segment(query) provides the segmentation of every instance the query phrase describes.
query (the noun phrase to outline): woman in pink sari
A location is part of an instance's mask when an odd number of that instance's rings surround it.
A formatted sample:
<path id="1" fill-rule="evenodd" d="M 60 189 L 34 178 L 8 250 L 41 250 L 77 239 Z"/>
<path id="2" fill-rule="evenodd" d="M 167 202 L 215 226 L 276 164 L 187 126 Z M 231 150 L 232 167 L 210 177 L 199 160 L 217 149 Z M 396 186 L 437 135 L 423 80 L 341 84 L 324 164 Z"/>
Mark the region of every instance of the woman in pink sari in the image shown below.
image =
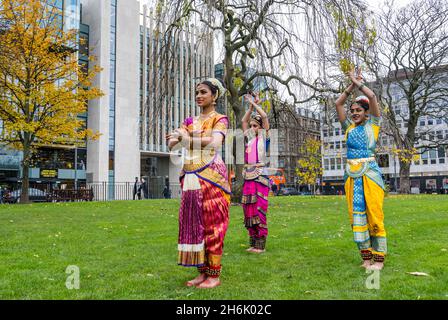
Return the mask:
<path id="1" fill-rule="evenodd" d="M 196 86 L 196 102 L 201 109 L 201 114 L 196 117 L 189 117 L 183 122 L 182 127 L 167 136 L 169 148 L 172 150 L 176 145 L 185 147 L 187 154 L 184 158 L 184 165 L 180 175 L 180 179 L 182 190 L 181 204 L 179 214 L 178 264 L 187 267 L 198 267 L 199 275 L 185 284 L 188 286 L 195 286 L 199 288 L 212 288 L 220 285 L 221 263 L 225 235 L 228 227 L 230 196 L 231 191 L 228 181 L 226 167 L 220 155 L 220 150 L 226 134 L 229 122 L 227 116 L 220 114 L 215 111 L 216 100 L 225 94 L 225 89 L 217 79 L 209 78 Z"/>
<path id="2" fill-rule="evenodd" d="M 264 169 L 266 162 L 266 151 L 269 145 L 269 122 L 266 114 L 258 104 L 259 100 L 258 96 L 246 95 L 245 97 L 250 105 L 248 110 L 242 120 L 242 126 L 245 136 L 246 141 L 245 156 L 245 166 L 243 171 L 244 179 L 242 202 L 244 213 L 244 223 L 249 233 L 249 240 L 250 246 L 247 251 L 255 253 L 260 253 L 265 252 L 266 239 L 268 234 L 266 215 L 268 208 L 268 196 L 270 188 L 270 184 L 269 179 Z M 254 117 L 250 117 L 255 107 L 257 113 Z M 262 134 L 266 132 L 266 137 Z"/>

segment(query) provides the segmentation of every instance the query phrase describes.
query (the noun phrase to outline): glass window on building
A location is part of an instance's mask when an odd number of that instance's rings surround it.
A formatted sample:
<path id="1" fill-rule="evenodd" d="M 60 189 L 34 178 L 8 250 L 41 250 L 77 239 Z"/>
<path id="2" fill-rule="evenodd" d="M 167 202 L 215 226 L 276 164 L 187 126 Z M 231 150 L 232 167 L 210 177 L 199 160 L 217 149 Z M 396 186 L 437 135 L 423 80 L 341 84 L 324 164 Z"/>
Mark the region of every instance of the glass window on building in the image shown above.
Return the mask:
<path id="1" fill-rule="evenodd" d="M 341 168 L 341 158 L 337 158 L 336 161 L 336 166 L 337 170 L 340 170 Z"/>
<path id="2" fill-rule="evenodd" d="M 422 162 L 423 165 L 427 165 L 428 163 L 428 159 L 429 155 L 428 151 L 424 151 L 426 152 L 423 152 L 421 156 Z"/>
<path id="3" fill-rule="evenodd" d="M 325 158 L 324 161 L 324 170 L 329 170 L 329 159 Z"/>
<path id="4" fill-rule="evenodd" d="M 446 151 L 444 147 L 440 147 L 439 146 L 438 151 L 439 164 L 444 164 L 445 162 L 445 155 Z"/>
<path id="5" fill-rule="evenodd" d="M 429 152 L 430 159 L 430 163 L 432 164 L 436 164 L 437 162 L 437 150 L 435 149 L 431 149 Z"/>
<path id="6" fill-rule="evenodd" d="M 74 169 L 75 165 L 75 149 L 66 149 L 44 148 L 40 148 L 35 154 L 32 160 L 32 167 L 36 168 L 45 169 Z M 79 153 L 77 158 L 79 158 L 81 153 Z M 78 153 L 79 151 L 82 149 L 78 149 Z M 85 162 L 85 156 L 84 159 Z"/>
<path id="7" fill-rule="evenodd" d="M 279 143 L 278 147 L 278 151 L 280 152 L 284 152 L 285 150 L 285 146 L 283 141 Z"/>
<path id="8" fill-rule="evenodd" d="M 419 122 L 420 127 L 421 126 L 425 126 L 425 119 L 423 118 L 421 118 Z"/>
<path id="9" fill-rule="evenodd" d="M 279 166 L 280 168 L 284 168 L 285 166 L 285 160 L 284 159 L 280 159 L 279 162 Z"/>
<path id="10" fill-rule="evenodd" d="M 331 170 L 335 170 L 335 158 L 331 158 L 330 161 L 330 168 Z"/>

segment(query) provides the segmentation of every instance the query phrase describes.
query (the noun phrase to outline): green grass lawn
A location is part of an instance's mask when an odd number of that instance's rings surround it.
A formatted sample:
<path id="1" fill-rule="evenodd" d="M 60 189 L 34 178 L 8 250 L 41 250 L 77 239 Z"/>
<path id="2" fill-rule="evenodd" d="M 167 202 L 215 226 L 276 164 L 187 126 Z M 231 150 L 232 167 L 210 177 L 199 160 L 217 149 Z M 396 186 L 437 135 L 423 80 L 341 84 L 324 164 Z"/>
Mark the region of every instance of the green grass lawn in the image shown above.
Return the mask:
<path id="1" fill-rule="evenodd" d="M 178 200 L 159 200 L 19 205 L 0 205 L 0 299 L 270 299 L 448 299 L 448 196 L 416 196 L 388 196 L 384 205 L 389 254 L 386 261 L 386 266 L 380 275 L 380 289 L 367 289 L 365 283 L 369 274 L 359 267 L 361 262 L 352 237 L 344 197 L 271 197 L 268 216 L 269 232 L 266 254 L 258 255 L 247 253 L 248 236 L 243 224 L 242 207 L 231 206 L 230 224 L 225 243 L 223 263 L 222 285 L 210 291 L 184 287 L 183 283 L 196 275 L 196 269 L 177 266 L 177 230 Z M 68 290 L 65 285 L 68 276 L 65 272 L 68 265 L 77 265 L 80 269 L 80 290 Z M 418 277 L 408 274 L 416 271 L 430 275 Z"/>

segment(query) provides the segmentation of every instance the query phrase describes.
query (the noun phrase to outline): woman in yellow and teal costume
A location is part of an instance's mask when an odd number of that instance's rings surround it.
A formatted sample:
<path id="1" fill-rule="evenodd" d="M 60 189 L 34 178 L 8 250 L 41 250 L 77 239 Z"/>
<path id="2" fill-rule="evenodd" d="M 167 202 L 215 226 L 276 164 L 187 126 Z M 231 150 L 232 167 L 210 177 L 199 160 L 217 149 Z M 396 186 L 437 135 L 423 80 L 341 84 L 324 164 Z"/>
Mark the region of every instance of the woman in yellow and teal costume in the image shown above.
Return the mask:
<path id="1" fill-rule="evenodd" d="M 386 231 L 384 225 L 383 203 L 384 195 L 384 185 L 380 169 L 375 158 L 375 150 L 380 128 L 381 115 L 377 99 L 373 91 L 363 84 L 360 70 L 355 74 L 353 70 L 347 73 L 352 83 L 336 101 L 336 108 L 339 120 L 345 133 L 347 149 L 347 161 L 345 173 L 345 189 L 350 220 L 354 234 L 354 239 L 360 251 L 363 262 L 362 266 L 368 269 L 379 270 L 383 268 L 387 248 Z M 365 95 L 357 97 L 350 107 L 351 118 L 347 118 L 343 104 L 356 86 Z"/>

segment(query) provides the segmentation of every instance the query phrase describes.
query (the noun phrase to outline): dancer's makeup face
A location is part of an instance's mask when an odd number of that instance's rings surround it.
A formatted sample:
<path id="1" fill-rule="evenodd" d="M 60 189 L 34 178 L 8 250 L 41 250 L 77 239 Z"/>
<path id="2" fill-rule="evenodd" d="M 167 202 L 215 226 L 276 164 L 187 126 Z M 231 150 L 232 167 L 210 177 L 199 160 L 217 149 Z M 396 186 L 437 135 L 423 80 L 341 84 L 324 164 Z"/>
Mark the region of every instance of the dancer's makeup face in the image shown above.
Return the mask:
<path id="1" fill-rule="evenodd" d="M 198 84 L 200 85 L 197 85 L 195 94 L 196 98 L 196 102 L 199 107 L 203 108 L 209 106 L 213 102 L 215 97 L 213 95 L 211 90 L 207 85 L 203 84 Z"/>
<path id="2" fill-rule="evenodd" d="M 250 120 L 250 129 L 254 131 L 255 134 L 258 134 L 258 132 L 261 128 L 261 127 L 257 122 L 252 120 L 251 122 Z"/>
<path id="3" fill-rule="evenodd" d="M 357 125 L 361 123 L 367 119 L 367 114 L 366 110 L 356 103 L 354 103 L 350 108 L 351 117 L 354 123 Z"/>

